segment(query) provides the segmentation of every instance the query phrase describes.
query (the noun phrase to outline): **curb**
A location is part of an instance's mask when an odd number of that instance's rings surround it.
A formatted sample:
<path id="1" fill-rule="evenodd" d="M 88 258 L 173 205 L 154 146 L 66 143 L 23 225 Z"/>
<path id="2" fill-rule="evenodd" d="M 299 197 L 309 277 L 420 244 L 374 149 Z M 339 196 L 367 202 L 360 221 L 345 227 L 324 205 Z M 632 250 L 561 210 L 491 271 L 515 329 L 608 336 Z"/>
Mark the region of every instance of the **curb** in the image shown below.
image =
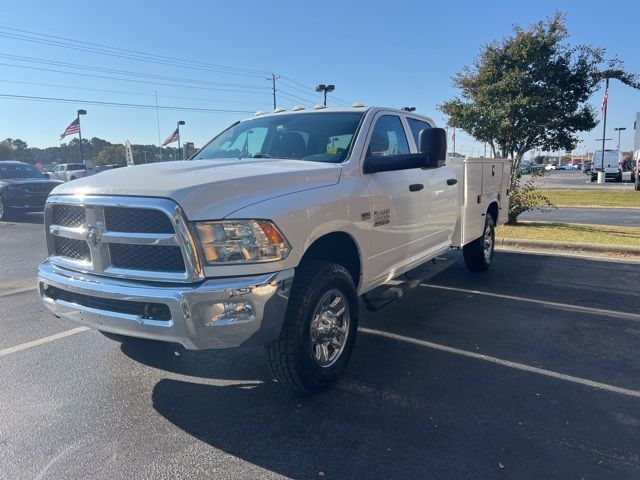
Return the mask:
<path id="1" fill-rule="evenodd" d="M 598 253 L 610 253 L 637 256 L 640 256 L 640 247 L 615 245 L 609 245 L 575 242 L 560 243 L 542 240 L 515 239 L 509 238 L 495 238 L 496 246 L 528 248 L 547 250 L 572 251 L 580 251 Z"/>

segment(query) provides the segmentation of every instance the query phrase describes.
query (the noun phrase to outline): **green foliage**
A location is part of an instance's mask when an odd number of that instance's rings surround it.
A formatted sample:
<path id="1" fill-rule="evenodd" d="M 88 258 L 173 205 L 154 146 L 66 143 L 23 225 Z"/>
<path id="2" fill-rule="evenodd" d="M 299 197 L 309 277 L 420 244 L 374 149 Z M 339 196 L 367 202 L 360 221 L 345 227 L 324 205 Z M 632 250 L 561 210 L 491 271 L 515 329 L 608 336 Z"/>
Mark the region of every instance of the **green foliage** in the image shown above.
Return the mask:
<path id="1" fill-rule="evenodd" d="M 512 191 L 508 214 L 508 224 L 516 224 L 518 216 L 526 211 L 535 210 L 547 211 L 551 208 L 556 208 L 549 198 L 540 190 L 535 185 L 535 180 L 541 174 L 534 174 L 522 185 L 520 185 L 520 176 L 518 173 L 515 177 L 515 187 Z"/>
<path id="2" fill-rule="evenodd" d="M 577 145 L 579 132 L 591 130 L 596 126 L 595 112 L 587 103 L 604 78 L 615 78 L 635 88 L 640 87 L 636 76 L 624 71 L 621 60 L 616 59 L 605 61 L 605 50 L 585 45 L 572 47 L 567 44 L 568 35 L 563 14 L 558 12 L 551 18 L 537 23 L 526 29 L 515 25 L 513 35 L 484 46 L 474 63 L 453 77 L 453 85 L 461 90 L 461 95 L 438 106 L 449 118 L 449 124 L 465 130 L 479 141 L 490 143 L 494 154 L 514 159 L 514 172 L 519 171 L 521 159 L 526 152 L 534 148 L 546 150 L 572 150 Z"/>
<path id="3" fill-rule="evenodd" d="M 121 145 L 110 145 L 103 148 L 93 160 L 94 166 L 97 166 L 113 164 L 126 164 L 125 146 Z"/>

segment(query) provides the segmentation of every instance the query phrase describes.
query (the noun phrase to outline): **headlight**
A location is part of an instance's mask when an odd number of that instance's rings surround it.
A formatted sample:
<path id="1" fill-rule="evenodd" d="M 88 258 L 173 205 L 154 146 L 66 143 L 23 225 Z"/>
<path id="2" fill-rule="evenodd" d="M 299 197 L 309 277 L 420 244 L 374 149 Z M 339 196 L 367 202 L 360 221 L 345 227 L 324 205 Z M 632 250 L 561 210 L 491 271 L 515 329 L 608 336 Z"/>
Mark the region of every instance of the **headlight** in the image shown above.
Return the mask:
<path id="1" fill-rule="evenodd" d="M 195 222 L 195 228 L 206 263 L 212 265 L 230 263 L 252 263 L 276 261 L 285 259 L 290 251 L 290 245 L 272 222 L 264 220 L 231 220 L 227 221 L 217 221 Z"/>

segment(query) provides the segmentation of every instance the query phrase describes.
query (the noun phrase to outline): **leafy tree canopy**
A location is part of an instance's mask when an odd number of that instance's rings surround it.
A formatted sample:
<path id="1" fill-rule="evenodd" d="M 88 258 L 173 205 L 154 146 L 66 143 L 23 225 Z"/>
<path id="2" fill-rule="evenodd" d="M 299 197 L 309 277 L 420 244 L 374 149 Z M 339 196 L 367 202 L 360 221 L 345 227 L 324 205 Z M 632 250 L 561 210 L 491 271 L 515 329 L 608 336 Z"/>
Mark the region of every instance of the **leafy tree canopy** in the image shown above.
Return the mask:
<path id="1" fill-rule="evenodd" d="M 438 106 L 449 118 L 449 124 L 465 130 L 479 141 L 490 143 L 494 154 L 514 159 L 514 171 L 519 171 L 519 164 L 524 154 L 535 147 L 545 150 L 571 150 L 577 145 L 579 132 L 591 130 L 597 125 L 595 112 L 587 103 L 603 79 L 617 79 L 634 88 L 640 88 L 637 76 L 626 72 L 620 59 L 606 60 L 604 49 L 583 45 L 573 47 L 567 44 L 568 35 L 564 14 L 557 12 L 553 17 L 537 23 L 526 29 L 514 25 L 514 34 L 500 41 L 495 41 L 483 47 L 473 64 L 453 77 L 453 85 L 461 90 L 461 95 Z"/>

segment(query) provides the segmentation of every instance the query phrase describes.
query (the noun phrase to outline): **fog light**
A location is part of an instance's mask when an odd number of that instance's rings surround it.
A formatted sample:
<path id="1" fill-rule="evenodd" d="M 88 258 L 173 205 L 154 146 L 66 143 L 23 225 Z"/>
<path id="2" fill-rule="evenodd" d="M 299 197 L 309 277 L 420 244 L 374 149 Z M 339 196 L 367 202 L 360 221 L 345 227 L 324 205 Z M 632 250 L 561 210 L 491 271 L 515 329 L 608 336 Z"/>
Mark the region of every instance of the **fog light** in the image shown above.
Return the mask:
<path id="1" fill-rule="evenodd" d="M 211 317 L 206 323 L 206 326 L 216 326 L 229 324 L 249 322 L 255 320 L 255 316 L 253 306 L 249 301 L 229 301 L 227 302 L 215 303 L 210 308 Z"/>

